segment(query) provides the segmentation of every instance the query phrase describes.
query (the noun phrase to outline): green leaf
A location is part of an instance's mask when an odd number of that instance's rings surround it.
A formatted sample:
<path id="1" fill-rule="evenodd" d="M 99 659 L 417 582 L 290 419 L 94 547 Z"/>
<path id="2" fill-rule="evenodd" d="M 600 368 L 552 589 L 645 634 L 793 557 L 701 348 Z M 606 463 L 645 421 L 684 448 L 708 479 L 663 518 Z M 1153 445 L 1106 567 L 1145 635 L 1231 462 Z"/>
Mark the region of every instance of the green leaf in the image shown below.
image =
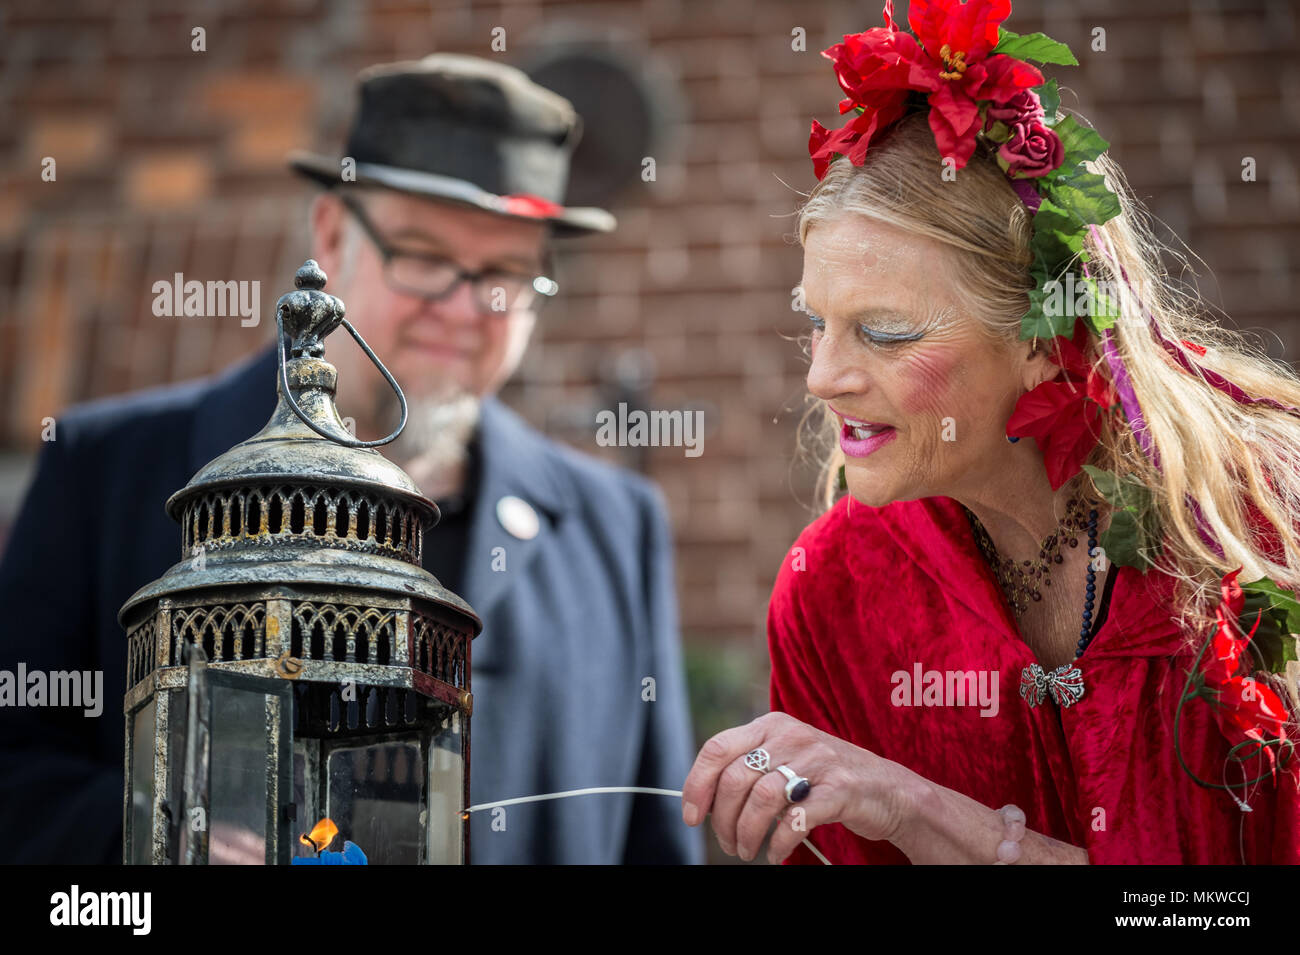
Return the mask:
<path id="1" fill-rule="evenodd" d="M 1045 123 L 1049 126 L 1054 126 L 1057 121 L 1056 116 L 1060 103 L 1060 98 L 1057 80 L 1053 78 L 1033 89 L 1038 95 L 1045 113 Z"/>
<path id="2" fill-rule="evenodd" d="M 1029 340 L 1033 338 L 1049 339 L 1064 334 L 1068 336 L 1074 320 L 1072 317 L 1049 314 L 1043 307 L 1044 293 L 1039 289 L 1029 291 L 1030 308 L 1022 318 L 1020 336 L 1021 340 Z"/>
<path id="3" fill-rule="evenodd" d="M 1283 611 L 1285 618 L 1285 625 L 1290 633 L 1300 634 L 1300 601 L 1294 592 L 1282 588 L 1267 577 L 1257 581 L 1240 584 L 1243 592 L 1268 595 L 1271 607 Z"/>
<path id="4" fill-rule="evenodd" d="M 1042 322 L 1038 325 L 1037 337 L 1048 338 L 1063 335 L 1068 338 L 1072 336 L 1076 318 L 1070 307 L 1059 307 L 1064 304 L 1062 292 L 1058 289 L 1055 304 L 1050 301 L 1051 295 L 1041 286 L 1030 293 L 1031 302 L 1036 304 L 1042 316 Z M 1048 307 L 1053 303 L 1056 307 Z"/>
<path id="5" fill-rule="evenodd" d="M 1281 661 L 1281 666 L 1272 672 L 1285 672 L 1287 662 L 1300 661 L 1300 639 L 1293 634 L 1288 634 L 1284 636 L 1282 643 L 1283 651 L 1279 658 Z"/>
<path id="6" fill-rule="evenodd" d="M 1094 333 L 1101 335 L 1104 329 L 1115 326 L 1116 317 L 1115 304 L 1098 288 L 1096 280 L 1090 277 L 1081 277 L 1076 280 L 1076 290 L 1079 285 L 1084 286 L 1087 290 L 1088 311 L 1082 315 L 1085 321 L 1091 328 Z"/>
<path id="7" fill-rule="evenodd" d="M 995 120 L 985 134 L 986 138 L 993 143 L 1005 143 L 1010 138 L 1011 130 L 1009 126 L 1004 122 L 1000 120 Z"/>
<path id="8" fill-rule="evenodd" d="M 1119 305 L 1103 292 L 1096 290 L 1093 294 L 1093 300 L 1095 307 L 1095 312 L 1084 317 L 1092 332 L 1100 337 L 1107 328 L 1114 328 L 1119 317 Z"/>
<path id="9" fill-rule="evenodd" d="M 1125 508 L 1114 511 L 1110 525 L 1099 535 L 1098 542 L 1110 561 L 1117 564 L 1145 569 L 1148 563 L 1142 555 L 1142 533 L 1140 520 L 1135 508 Z"/>
<path id="10" fill-rule="evenodd" d="M 1065 150 L 1066 160 L 1062 168 L 1068 165 L 1072 169 L 1078 162 L 1094 160 L 1110 146 L 1109 142 L 1103 139 L 1094 129 L 1080 125 L 1073 116 L 1066 115 L 1053 127 Z"/>
<path id="11" fill-rule="evenodd" d="M 1112 472 L 1089 465 L 1083 465 L 1084 469 L 1092 479 L 1099 493 L 1109 502 L 1113 502 L 1119 499 L 1121 493 L 1119 478 Z"/>
<path id="12" fill-rule="evenodd" d="M 1028 292 L 1030 307 L 1021 320 L 1020 340 L 1028 340 L 1035 337 L 1049 339 L 1062 334 L 1069 336 L 1072 332 L 1074 320 L 1072 316 L 1051 313 L 1043 307 L 1048 295 L 1045 286 L 1051 277 L 1041 259 L 1036 261 L 1031 270 L 1031 276 L 1036 286 Z"/>
<path id="13" fill-rule="evenodd" d="M 1083 166 L 1075 166 L 1072 170 L 1049 181 L 1046 186 L 1047 194 L 1055 205 L 1070 212 L 1085 228 L 1088 223 L 1099 225 L 1118 215 L 1121 209 L 1118 197 L 1106 184 L 1104 176 L 1089 172 Z"/>
<path id="14" fill-rule="evenodd" d="M 1238 622 L 1243 634 L 1254 632 L 1249 644 L 1257 654 L 1259 666 L 1271 673 L 1285 673 L 1287 661 L 1297 659 L 1297 640 L 1288 627 L 1286 610 L 1271 603 L 1276 594 L 1259 591 L 1250 591 L 1244 602 L 1243 611 Z"/>
<path id="15" fill-rule="evenodd" d="M 1044 286 L 1049 279 L 1060 276 L 1077 261 L 1088 261 L 1091 257 L 1082 249 L 1089 221 L 1104 222 L 1118 212 L 1118 199 L 1106 188 L 1104 177 L 1081 170 L 1076 176 L 1049 181 L 1033 221 L 1031 248 L 1035 258 L 1031 272 L 1036 287 L 1030 291 L 1030 310 L 1022 317 L 1021 338 L 1050 337 L 1060 334 L 1071 335 L 1074 325 L 1073 309 L 1047 310 L 1042 307 L 1047 295 Z M 1093 284 L 1095 313 L 1085 317 L 1099 335 L 1104 328 L 1113 326 L 1116 307 L 1110 298 L 1097 292 Z M 1048 314 L 1049 311 L 1063 311 L 1060 315 Z"/>
<path id="16" fill-rule="evenodd" d="M 1099 492 L 1114 508 L 1109 527 L 1099 535 L 1099 544 L 1105 552 L 1107 559 L 1117 564 L 1136 567 L 1144 572 L 1153 565 L 1152 555 L 1159 549 L 1159 531 L 1150 491 L 1131 475 L 1117 477 L 1114 473 L 1088 465 L 1083 465 Z"/>
<path id="17" fill-rule="evenodd" d="M 1057 206 L 1048 196 L 1043 198 L 1033 219 L 1033 233 L 1031 248 L 1048 274 L 1054 276 L 1067 266 L 1082 249 L 1083 241 L 1082 229 L 1087 225 L 1068 209 Z"/>
<path id="18" fill-rule="evenodd" d="M 1067 45 L 1054 40 L 1040 32 L 1026 35 L 1020 35 L 1000 27 L 998 44 L 991 53 L 1008 55 L 1019 59 L 1046 64 L 1073 65 L 1077 66 L 1078 62 Z"/>

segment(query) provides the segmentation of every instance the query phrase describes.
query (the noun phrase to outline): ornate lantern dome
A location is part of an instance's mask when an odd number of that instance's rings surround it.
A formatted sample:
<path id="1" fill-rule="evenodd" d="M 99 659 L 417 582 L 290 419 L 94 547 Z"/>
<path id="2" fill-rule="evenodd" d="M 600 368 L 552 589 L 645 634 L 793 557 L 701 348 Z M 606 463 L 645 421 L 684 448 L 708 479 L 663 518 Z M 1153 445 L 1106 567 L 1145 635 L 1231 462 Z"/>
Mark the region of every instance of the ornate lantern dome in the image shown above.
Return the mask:
<path id="1" fill-rule="evenodd" d="M 191 836 L 179 817 L 199 813 L 214 822 L 237 817 L 266 843 L 266 862 L 290 861 L 290 822 L 329 817 L 375 861 L 464 861 L 466 828 L 460 814 L 468 798 L 468 722 L 471 711 L 469 643 L 483 628 L 471 607 L 421 567 L 424 535 L 439 519 L 437 506 L 396 466 L 374 449 L 401 433 L 407 408 L 398 385 L 345 318 L 343 303 L 322 291 L 327 277 L 309 260 L 276 306 L 280 353 L 277 406 L 265 428 L 206 465 L 166 502 L 167 511 L 182 526 L 182 560 L 130 598 L 118 615 L 128 635 L 127 862 L 207 861 L 209 826 Z M 402 423 L 388 438 L 364 443 L 350 436 L 334 405 L 337 371 L 325 360 L 323 338 L 342 323 L 393 386 L 402 406 Z M 239 750 L 233 729 L 220 721 L 252 710 L 237 701 L 236 690 L 265 696 L 266 712 L 254 728 L 279 733 L 263 752 L 273 766 L 253 766 L 254 778 L 269 780 L 265 806 L 249 806 L 227 777 L 247 774 L 248 746 L 223 764 L 222 734 Z M 194 706 L 207 707 L 200 720 L 192 719 Z M 174 725 L 178 716 L 189 724 L 184 734 Z"/>

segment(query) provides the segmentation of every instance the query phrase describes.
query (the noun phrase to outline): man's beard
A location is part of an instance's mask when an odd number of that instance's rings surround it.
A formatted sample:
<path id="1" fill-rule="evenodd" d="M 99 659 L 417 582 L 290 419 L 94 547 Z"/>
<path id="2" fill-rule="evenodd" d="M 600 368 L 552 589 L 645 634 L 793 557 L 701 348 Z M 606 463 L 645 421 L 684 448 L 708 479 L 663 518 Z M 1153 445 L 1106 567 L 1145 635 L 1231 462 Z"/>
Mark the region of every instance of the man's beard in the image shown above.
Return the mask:
<path id="1" fill-rule="evenodd" d="M 413 479 L 430 493 L 440 496 L 448 490 L 447 484 L 458 485 L 468 458 L 469 447 L 480 419 L 481 399 L 473 393 L 452 385 L 437 387 L 431 394 L 407 398 L 408 419 L 400 437 L 384 449 L 387 456 L 408 471 Z M 378 403 L 382 410 L 378 420 L 399 421 L 400 411 L 396 398 L 383 382 L 384 396 Z"/>

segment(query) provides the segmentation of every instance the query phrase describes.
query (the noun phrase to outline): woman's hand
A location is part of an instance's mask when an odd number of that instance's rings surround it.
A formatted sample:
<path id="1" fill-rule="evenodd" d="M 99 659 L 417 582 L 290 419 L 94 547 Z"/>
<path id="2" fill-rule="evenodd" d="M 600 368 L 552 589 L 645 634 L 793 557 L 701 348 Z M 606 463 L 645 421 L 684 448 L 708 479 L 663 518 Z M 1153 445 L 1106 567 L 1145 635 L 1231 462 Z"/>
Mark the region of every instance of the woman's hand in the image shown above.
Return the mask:
<path id="1" fill-rule="evenodd" d="M 687 825 L 697 825 L 711 811 L 714 831 L 723 850 L 748 861 L 756 856 L 775 818 L 782 818 L 769 844 L 768 859 L 775 864 L 782 862 L 816 826 L 838 822 L 866 840 L 893 840 L 905 829 L 911 813 L 919 777 L 904 767 L 808 725 L 783 712 L 770 712 L 743 726 L 721 732 L 704 743 L 683 787 L 683 818 Z M 809 781 L 812 790 L 803 801 L 790 805 L 785 797 L 786 777 L 776 769 L 783 764 Z M 767 750 L 771 763 L 765 774 L 747 767 L 743 758 L 756 747 Z"/>
<path id="2" fill-rule="evenodd" d="M 992 864 L 1007 831 L 1000 813 L 966 795 L 933 782 L 902 765 L 812 727 L 783 712 L 770 712 L 743 726 L 718 733 L 704 744 L 683 786 L 683 818 L 687 825 L 698 825 L 711 810 L 715 833 L 724 851 L 752 861 L 776 818 L 781 820 L 770 840 L 768 858 L 774 864 L 782 862 L 816 826 L 837 822 L 865 840 L 891 842 L 915 864 Z M 1020 864 L 1089 864 L 1087 850 L 1027 829 L 1020 842 Z M 783 764 L 812 784 L 808 797 L 792 806 L 785 798 L 786 777 L 775 768 Z M 758 747 L 769 752 L 769 770 L 763 774 L 745 765 L 745 755 Z"/>

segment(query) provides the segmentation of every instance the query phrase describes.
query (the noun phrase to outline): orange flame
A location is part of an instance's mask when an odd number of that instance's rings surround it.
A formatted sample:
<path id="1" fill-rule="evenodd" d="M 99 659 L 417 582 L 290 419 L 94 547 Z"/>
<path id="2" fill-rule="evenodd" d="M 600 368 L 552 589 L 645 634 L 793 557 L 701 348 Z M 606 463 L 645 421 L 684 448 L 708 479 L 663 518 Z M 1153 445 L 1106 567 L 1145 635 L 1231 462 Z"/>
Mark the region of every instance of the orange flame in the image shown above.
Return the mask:
<path id="1" fill-rule="evenodd" d="M 312 828 L 311 832 L 300 835 L 300 841 L 304 844 L 309 846 L 318 854 L 329 846 L 339 833 L 339 829 L 329 817 L 322 819 Z"/>

